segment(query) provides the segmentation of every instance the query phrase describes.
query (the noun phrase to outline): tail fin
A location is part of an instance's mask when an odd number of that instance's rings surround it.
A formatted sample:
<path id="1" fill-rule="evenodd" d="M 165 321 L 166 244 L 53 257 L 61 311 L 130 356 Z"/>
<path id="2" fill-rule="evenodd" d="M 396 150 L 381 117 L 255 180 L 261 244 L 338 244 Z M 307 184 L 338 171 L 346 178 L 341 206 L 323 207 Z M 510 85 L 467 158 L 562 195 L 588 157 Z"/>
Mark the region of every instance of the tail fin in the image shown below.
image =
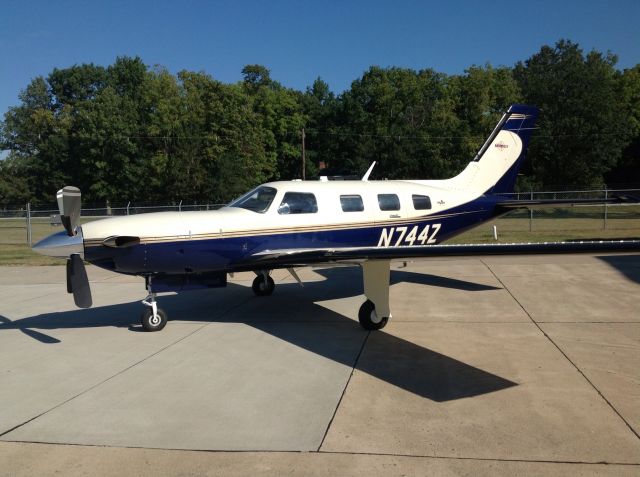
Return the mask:
<path id="1" fill-rule="evenodd" d="M 489 137 L 480 149 L 471 163 L 458 176 L 443 182 L 444 186 L 461 190 L 475 190 L 480 192 L 497 194 L 512 192 L 517 178 L 518 172 L 525 157 L 530 137 L 535 125 L 540 110 L 532 106 L 522 105 L 512 105 L 503 116 Z"/>

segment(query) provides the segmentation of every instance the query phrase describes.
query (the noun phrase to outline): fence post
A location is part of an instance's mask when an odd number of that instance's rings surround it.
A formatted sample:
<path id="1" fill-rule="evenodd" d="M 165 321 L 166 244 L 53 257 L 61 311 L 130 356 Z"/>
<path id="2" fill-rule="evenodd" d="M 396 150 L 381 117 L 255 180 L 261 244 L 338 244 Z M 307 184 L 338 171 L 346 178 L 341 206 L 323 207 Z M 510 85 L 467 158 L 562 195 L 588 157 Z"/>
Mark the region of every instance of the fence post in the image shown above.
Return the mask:
<path id="1" fill-rule="evenodd" d="M 26 206 L 27 214 L 27 241 L 30 247 L 32 246 L 32 237 L 31 216 L 31 211 L 30 202 L 28 202 Z"/>
<path id="2" fill-rule="evenodd" d="M 179 208 L 179 212 L 181 212 L 182 199 L 179 203 L 178 210 Z"/>
<path id="3" fill-rule="evenodd" d="M 603 228 L 606 230 L 607 228 L 608 210 L 608 206 L 606 202 L 608 198 L 608 190 L 606 184 L 604 186 L 605 197 L 604 212 Z"/>
<path id="4" fill-rule="evenodd" d="M 533 213 L 533 208 L 528 209 L 530 210 L 529 230 L 530 232 L 532 231 Z M 531 189 L 530 194 L 530 198 L 533 202 L 534 194 L 532 190 Z"/>
<path id="5" fill-rule="evenodd" d="M 130 215 L 130 210 L 129 212 L 130 206 L 130 201 L 129 201 L 126 207 L 126 215 Z"/>

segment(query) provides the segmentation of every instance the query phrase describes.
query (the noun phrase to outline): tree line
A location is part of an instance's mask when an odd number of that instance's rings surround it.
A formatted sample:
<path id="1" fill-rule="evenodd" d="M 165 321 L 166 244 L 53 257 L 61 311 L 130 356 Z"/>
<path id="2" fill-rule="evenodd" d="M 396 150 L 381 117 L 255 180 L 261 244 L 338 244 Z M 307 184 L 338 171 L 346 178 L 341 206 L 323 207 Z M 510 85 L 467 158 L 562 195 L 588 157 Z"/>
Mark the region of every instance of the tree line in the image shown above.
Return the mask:
<path id="1" fill-rule="evenodd" d="M 345 91 L 337 96 L 320 77 L 304 91 L 287 88 L 272 79 L 266 66 L 248 65 L 242 69 L 243 81 L 228 85 L 203 72 L 181 71 L 174 75 L 161 66 L 149 67 L 138 57 L 120 57 L 107 67 L 87 63 L 53 71 L 46 77 L 34 78 L 19 95 L 19 104 L 6 112 L 0 126 L 0 148 L 10 152 L 0 163 L 0 203 L 51 203 L 56 189 L 72 184 L 82 189 L 85 203 L 122 202 L 169 202 L 179 200 L 225 202 L 263 181 L 300 178 L 302 169 L 302 133 L 304 129 L 306 176 L 363 174 L 373 160 L 379 161 L 372 178 L 404 179 L 449 177 L 459 172 L 473 157 L 505 109 L 512 103 L 534 104 L 543 110 L 532 140 L 528 159 L 517 186 L 524 190 L 640 183 L 640 64 L 620 72 L 615 54 L 593 51 L 586 53 L 575 43 L 563 39 L 511 67 L 472 66 L 461 75 L 449 75 L 433 70 L 372 66 Z"/>

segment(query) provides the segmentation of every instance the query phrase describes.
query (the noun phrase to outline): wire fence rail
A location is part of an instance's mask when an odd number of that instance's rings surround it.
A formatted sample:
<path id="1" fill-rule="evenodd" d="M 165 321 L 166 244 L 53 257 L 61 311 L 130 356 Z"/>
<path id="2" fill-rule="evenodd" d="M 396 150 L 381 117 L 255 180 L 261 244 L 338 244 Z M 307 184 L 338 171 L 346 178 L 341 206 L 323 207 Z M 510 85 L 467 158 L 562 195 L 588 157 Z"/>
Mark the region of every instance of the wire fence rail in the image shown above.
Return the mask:
<path id="1" fill-rule="evenodd" d="M 26 244 L 30 245 L 50 234 L 63 229 L 58 209 L 49 207 L 39 208 L 33 208 L 29 203 L 22 207 L 0 208 L 0 244 L 14 245 Z M 89 206 L 81 209 L 81 223 L 110 217 L 141 214 L 154 212 L 171 211 L 197 211 L 216 210 L 226 204 L 184 204 L 180 202 L 176 204 L 159 204 L 133 205 L 129 202 L 123 205 L 103 206 Z"/>
<path id="2" fill-rule="evenodd" d="M 583 232 L 605 230 L 610 232 L 640 231 L 640 205 L 631 203 L 602 205 L 583 205 L 537 210 L 516 210 L 491 222 L 499 232 L 530 232 L 579 231 Z M 31 245 L 47 235 L 62 229 L 58 208 L 49 207 L 32 207 L 30 203 L 20 207 L 0 208 L 0 245 Z M 135 205 L 130 202 L 106 206 L 87 206 L 81 210 L 81 223 L 108 217 L 130 215 L 164 211 L 202 211 L 218 209 L 226 204 L 185 204 L 181 201 L 176 204 L 151 204 Z M 631 196 L 640 197 L 640 189 L 603 189 L 593 190 L 547 191 L 520 192 L 507 195 L 516 200 L 562 199 L 562 200 L 609 198 L 620 196 Z"/>

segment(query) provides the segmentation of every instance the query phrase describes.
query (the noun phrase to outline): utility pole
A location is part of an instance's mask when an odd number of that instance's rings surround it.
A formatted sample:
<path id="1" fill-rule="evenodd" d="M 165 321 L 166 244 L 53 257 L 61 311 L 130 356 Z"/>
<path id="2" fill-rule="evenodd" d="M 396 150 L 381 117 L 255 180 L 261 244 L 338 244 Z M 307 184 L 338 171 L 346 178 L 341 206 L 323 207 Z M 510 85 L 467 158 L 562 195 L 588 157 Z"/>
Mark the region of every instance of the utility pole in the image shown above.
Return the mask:
<path id="1" fill-rule="evenodd" d="M 302 128 L 302 180 L 305 180 L 305 167 L 306 163 L 305 150 L 305 130 L 306 129 Z"/>

